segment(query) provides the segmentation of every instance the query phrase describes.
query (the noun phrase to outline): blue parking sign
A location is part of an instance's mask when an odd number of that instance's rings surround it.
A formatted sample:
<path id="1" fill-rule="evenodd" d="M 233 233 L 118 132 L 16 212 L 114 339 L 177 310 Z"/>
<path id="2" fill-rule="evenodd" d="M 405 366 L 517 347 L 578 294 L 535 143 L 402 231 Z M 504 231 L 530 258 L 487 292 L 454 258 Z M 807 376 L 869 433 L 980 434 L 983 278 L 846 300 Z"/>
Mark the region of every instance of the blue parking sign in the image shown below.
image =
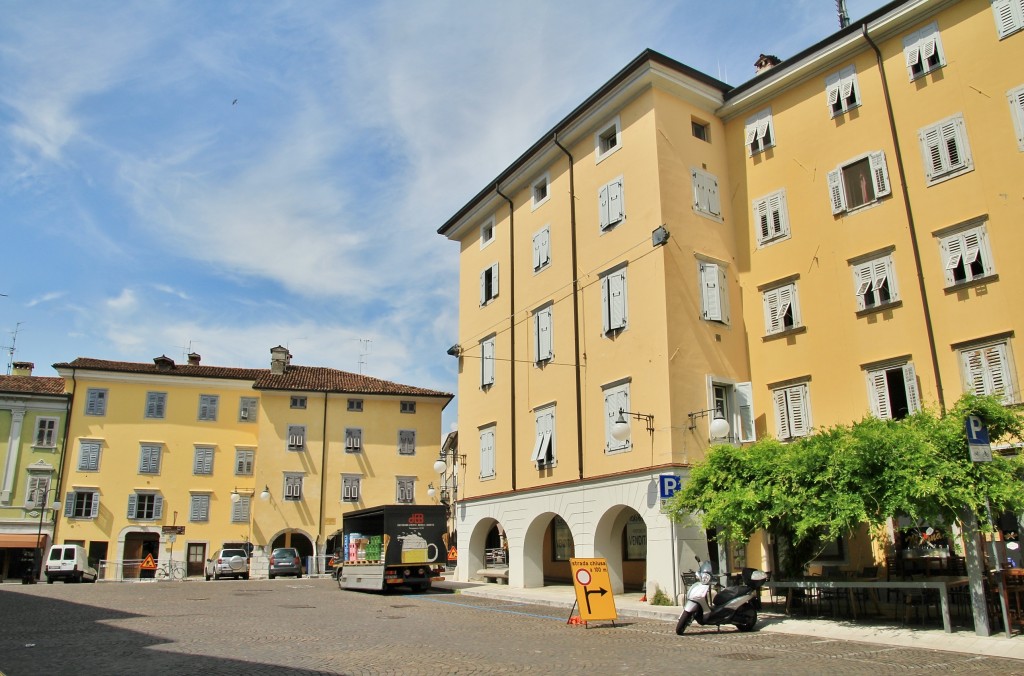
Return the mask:
<path id="1" fill-rule="evenodd" d="M 975 415 L 968 415 L 965 424 L 967 438 L 972 461 L 977 462 L 987 462 L 992 460 L 991 446 L 988 429 L 980 418 Z"/>
<path id="2" fill-rule="evenodd" d="M 667 474 L 659 475 L 659 487 L 660 499 L 665 500 L 671 498 L 682 486 L 682 479 L 677 475 Z"/>

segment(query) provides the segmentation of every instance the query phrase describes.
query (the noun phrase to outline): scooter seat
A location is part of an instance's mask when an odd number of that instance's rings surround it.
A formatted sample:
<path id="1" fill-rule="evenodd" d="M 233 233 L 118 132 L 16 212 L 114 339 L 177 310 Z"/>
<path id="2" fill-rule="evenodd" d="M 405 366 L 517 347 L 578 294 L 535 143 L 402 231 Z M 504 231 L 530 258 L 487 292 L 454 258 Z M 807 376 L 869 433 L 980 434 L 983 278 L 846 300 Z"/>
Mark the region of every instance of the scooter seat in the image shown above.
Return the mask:
<path id="1" fill-rule="evenodd" d="M 752 591 L 749 587 L 740 585 L 729 587 L 719 592 L 714 598 L 712 605 L 717 606 L 724 605 L 741 596 L 752 593 Z"/>

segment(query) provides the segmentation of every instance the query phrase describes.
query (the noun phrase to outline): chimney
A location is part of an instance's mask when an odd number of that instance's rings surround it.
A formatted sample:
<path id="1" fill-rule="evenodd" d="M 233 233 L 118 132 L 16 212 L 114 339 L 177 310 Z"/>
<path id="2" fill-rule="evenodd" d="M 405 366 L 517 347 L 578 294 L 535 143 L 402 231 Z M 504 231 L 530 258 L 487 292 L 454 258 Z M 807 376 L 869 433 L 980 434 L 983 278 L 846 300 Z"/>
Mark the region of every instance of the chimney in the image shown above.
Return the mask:
<path id="1" fill-rule="evenodd" d="M 159 371 L 169 371 L 173 369 L 175 365 L 173 360 L 165 355 L 161 355 L 161 356 L 153 359 L 154 363 Z"/>
<path id="2" fill-rule="evenodd" d="M 755 63 L 755 72 L 758 74 L 775 66 L 782 62 L 777 56 L 761 54 L 759 58 Z"/>
<path id="3" fill-rule="evenodd" d="M 188 354 L 188 365 L 195 366 L 200 365 L 201 355 L 197 353 L 193 352 Z"/>
<path id="4" fill-rule="evenodd" d="M 271 349 L 271 373 L 280 375 L 284 374 L 290 364 L 290 360 L 292 356 L 286 348 L 280 345 Z"/>
<path id="5" fill-rule="evenodd" d="M 19 376 L 30 377 L 34 368 L 34 363 L 30 362 L 13 362 L 12 367 L 12 375 Z"/>

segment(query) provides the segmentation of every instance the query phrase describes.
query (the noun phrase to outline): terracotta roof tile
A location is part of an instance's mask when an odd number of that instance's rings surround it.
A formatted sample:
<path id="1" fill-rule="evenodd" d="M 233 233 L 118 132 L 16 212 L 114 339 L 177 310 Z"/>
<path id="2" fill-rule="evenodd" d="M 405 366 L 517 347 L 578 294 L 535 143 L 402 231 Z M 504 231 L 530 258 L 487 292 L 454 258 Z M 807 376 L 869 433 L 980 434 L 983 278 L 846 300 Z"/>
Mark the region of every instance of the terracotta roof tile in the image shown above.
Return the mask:
<path id="1" fill-rule="evenodd" d="M 80 357 L 69 363 L 59 363 L 52 365 L 56 369 L 70 369 L 203 378 L 218 378 L 253 381 L 253 388 L 259 390 L 279 390 L 415 396 L 453 398 L 451 393 L 410 386 L 330 368 L 291 365 L 284 374 L 273 374 L 270 369 L 250 369 L 183 364 L 175 364 L 169 369 L 159 367 L 155 364 L 111 361 Z"/>
<path id="2" fill-rule="evenodd" d="M 65 395 L 65 382 L 63 378 L 57 377 L 22 376 L 0 376 L 0 392 L 7 393 L 41 394 L 50 395 Z"/>

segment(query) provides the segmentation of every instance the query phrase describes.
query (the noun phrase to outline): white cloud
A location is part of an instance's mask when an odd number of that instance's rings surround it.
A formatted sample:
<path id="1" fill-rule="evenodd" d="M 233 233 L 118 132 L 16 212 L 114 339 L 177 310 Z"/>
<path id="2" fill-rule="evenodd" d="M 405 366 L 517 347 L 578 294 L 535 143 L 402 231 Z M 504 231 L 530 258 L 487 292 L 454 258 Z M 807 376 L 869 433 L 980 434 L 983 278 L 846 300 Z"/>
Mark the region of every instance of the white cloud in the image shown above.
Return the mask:
<path id="1" fill-rule="evenodd" d="M 48 292 L 38 297 L 31 299 L 24 307 L 31 308 L 41 304 L 48 303 L 63 297 L 66 292 L 62 291 L 57 292 Z"/>

